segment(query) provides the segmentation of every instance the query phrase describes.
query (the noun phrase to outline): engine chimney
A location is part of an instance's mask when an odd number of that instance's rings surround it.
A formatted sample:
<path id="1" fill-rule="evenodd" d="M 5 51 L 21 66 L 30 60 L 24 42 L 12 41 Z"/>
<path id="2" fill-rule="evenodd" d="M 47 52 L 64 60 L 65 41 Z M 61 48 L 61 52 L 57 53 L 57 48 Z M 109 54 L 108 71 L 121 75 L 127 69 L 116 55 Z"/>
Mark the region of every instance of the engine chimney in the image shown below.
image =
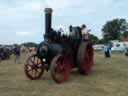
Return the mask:
<path id="1" fill-rule="evenodd" d="M 45 8 L 44 12 L 45 10 L 45 35 L 47 35 L 47 37 L 50 33 L 52 22 L 52 8 Z"/>

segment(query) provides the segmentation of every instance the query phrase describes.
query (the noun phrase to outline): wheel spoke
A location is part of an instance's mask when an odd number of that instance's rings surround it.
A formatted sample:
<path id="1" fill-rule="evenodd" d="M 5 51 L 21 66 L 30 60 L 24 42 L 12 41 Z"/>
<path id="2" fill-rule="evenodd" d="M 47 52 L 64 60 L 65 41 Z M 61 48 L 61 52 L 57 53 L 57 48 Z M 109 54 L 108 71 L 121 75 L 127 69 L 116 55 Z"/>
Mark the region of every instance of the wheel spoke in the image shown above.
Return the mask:
<path id="1" fill-rule="evenodd" d="M 32 58 L 34 57 L 30 58 L 31 63 L 34 64 L 35 63 Z"/>
<path id="2" fill-rule="evenodd" d="M 34 71 L 33 70 L 35 69 L 32 69 L 32 73 L 31 74 L 33 78 L 33 75 Z"/>
<path id="3" fill-rule="evenodd" d="M 31 69 L 29 70 L 27 71 L 29 72 L 33 70 Z"/>
<path id="4" fill-rule="evenodd" d="M 41 62 L 40 58 L 39 60 L 38 58 L 37 63 L 40 64 Z"/>
<path id="5" fill-rule="evenodd" d="M 36 75 L 36 70 L 34 70 L 35 74 L 34 72 L 34 77 L 36 77 L 37 73 Z"/>
<path id="6" fill-rule="evenodd" d="M 41 73 L 36 70 L 37 75 L 38 75 L 40 74 Z"/>
<path id="7" fill-rule="evenodd" d="M 38 57 L 36 55 L 34 58 L 34 63 L 35 65 L 38 64 L 37 59 L 38 61 Z"/>
<path id="8" fill-rule="evenodd" d="M 33 66 L 29 64 L 28 64 L 25 65 L 31 67 Z"/>

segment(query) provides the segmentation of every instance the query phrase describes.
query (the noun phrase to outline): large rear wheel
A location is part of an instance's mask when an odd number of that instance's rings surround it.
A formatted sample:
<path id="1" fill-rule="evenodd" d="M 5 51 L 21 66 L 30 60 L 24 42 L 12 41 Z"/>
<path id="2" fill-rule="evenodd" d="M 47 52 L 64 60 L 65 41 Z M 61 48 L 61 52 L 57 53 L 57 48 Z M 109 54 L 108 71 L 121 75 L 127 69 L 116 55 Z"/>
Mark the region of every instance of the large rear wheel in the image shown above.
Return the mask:
<path id="1" fill-rule="evenodd" d="M 71 65 L 69 56 L 66 54 L 60 55 L 60 54 L 56 56 L 55 56 L 52 61 L 51 64 L 51 75 L 54 81 L 58 83 L 62 83 L 67 80 L 68 80 L 69 77 L 71 72 Z"/>
<path id="2" fill-rule="evenodd" d="M 93 54 L 94 56 L 93 50 L 92 43 L 88 41 L 82 41 L 79 47 L 77 57 L 78 64 L 79 70 L 80 73 L 84 75 L 88 75 L 92 72 L 93 62 L 94 64 L 93 59 Z"/>
<path id="3" fill-rule="evenodd" d="M 36 55 L 33 55 L 29 57 L 27 61 L 27 64 L 25 64 L 25 68 L 23 69 L 25 69 L 25 73 L 28 78 L 32 80 L 36 80 L 40 79 L 44 71 L 44 64 L 42 60 Z"/>

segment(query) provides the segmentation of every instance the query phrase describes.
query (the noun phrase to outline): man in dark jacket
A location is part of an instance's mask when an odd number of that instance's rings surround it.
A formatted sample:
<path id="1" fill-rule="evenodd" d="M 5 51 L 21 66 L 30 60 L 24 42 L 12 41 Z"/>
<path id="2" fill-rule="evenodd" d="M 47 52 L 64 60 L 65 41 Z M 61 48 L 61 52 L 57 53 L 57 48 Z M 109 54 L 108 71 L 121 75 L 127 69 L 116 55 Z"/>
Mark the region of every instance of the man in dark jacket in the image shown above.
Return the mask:
<path id="1" fill-rule="evenodd" d="M 16 58 L 15 59 L 15 63 L 18 63 L 16 62 L 20 63 L 19 59 L 20 61 L 20 54 L 21 56 L 20 50 L 20 46 L 15 46 L 14 51 Z"/>

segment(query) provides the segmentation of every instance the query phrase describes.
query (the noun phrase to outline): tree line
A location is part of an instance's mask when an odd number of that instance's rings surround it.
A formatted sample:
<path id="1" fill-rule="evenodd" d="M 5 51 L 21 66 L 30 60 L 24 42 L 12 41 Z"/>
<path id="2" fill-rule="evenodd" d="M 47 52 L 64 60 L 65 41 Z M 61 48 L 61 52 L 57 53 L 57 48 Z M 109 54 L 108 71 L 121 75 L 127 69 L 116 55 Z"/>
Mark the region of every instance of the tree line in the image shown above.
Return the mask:
<path id="1" fill-rule="evenodd" d="M 125 19 L 121 18 L 117 18 L 110 21 L 107 21 L 105 25 L 104 25 L 102 29 L 103 37 L 104 39 L 115 40 L 120 40 L 124 38 L 128 38 L 128 23 Z"/>
<path id="2" fill-rule="evenodd" d="M 97 39 L 99 38 L 91 34 L 89 34 L 90 39 L 91 39 L 94 44 L 101 43 L 103 43 L 107 41 L 114 40 L 121 40 L 127 38 L 128 38 L 128 21 L 127 23 L 126 19 L 120 18 L 115 18 L 115 19 L 108 21 L 104 24 L 101 30 L 102 32 L 103 39 Z"/>

